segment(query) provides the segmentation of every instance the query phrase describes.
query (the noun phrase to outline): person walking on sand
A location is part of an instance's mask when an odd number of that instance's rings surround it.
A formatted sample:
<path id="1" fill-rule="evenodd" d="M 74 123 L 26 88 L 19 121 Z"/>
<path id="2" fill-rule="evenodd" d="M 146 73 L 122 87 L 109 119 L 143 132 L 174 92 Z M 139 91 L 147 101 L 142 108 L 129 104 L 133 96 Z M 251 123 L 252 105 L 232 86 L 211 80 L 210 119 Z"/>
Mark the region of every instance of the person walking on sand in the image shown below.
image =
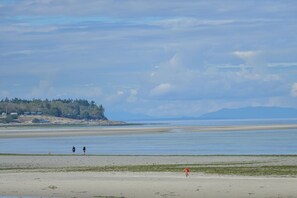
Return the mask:
<path id="1" fill-rule="evenodd" d="M 185 167 L 184 171 L 187 178 L 189 175 L 190 169 L 187 167 Z"/>
<path id="2" fill-rule="evenodd" d="M 74 154 L 76 149 L 73 145 L 72 150 L 73 154 Z"/>
<path id="3" fill-rule="evenodd" d="M 84 155 L 86 152 L 86 147 L 84 145 L 83 149 Z"/>

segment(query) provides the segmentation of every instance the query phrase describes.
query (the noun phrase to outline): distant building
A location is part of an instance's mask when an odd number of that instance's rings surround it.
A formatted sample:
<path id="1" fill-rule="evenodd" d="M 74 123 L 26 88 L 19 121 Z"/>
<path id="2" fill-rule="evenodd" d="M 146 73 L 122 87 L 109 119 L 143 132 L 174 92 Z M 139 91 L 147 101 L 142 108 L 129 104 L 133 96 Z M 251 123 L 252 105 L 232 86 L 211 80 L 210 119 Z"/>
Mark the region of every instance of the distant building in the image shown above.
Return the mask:
<path id="1" fill-rule="evenodd" d="M 40 111 L 37 112 L 24 112 L 24 115 L 41 115 L 44 113 Z"/>

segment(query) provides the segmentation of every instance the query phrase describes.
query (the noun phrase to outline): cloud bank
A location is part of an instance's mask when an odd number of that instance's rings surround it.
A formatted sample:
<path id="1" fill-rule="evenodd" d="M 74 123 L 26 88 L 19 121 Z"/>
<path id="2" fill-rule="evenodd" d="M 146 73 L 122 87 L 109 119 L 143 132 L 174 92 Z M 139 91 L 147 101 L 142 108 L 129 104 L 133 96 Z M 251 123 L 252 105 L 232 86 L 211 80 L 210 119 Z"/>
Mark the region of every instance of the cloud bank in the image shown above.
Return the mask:
<path id="1" fill-rule="evenodd" d="M 296 33 L 297 29 L 297 5 L 295 1 L 231 1 L 227 4 L 221 1 L 182 1 L 176 0 L 154 1 L 97 1 L 67 0 L 63 1 L 45 0 L 9 1 L 0 1 L 0 97 L 43 98 L 86 98 L 103 104 L 108 111 L 138 113 L 159 117 L 190 116 L 198 116 L 204 113 L 222 108 L 232 108 L 248 106 L 272 106 L 297 107 L 296 99 L 297 63 L 296 53 L 297 47 Z"/>

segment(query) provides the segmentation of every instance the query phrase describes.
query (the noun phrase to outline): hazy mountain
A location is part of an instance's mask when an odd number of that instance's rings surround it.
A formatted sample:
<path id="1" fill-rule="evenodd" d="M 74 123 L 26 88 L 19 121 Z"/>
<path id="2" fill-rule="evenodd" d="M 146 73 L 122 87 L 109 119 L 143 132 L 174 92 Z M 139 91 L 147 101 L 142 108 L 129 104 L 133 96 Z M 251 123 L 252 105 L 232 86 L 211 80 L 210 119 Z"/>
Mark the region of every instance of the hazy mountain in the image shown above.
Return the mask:
<path id="1" fill-rule="evenodd" d="M 155 119 L 151 117 L 144 114 L 134 113 L 126 112 L 122 111 L 124 112 L 114 112 L 106 113 L 107 117 L 111 120 L 126 121 L 137 121 L 150 120 Z"/>
<path id="2" fill-rule="evenodd" d="M 223 109 L 213 112 L 205 114 L 199 117 L 186 117 L 188 116 L 180 117 L 172 117 L 164 118 L 154 117 L 148 116 L 144 114 L 140 114 L 125 112 L 115 112 L 107 113 L 107 117 L 111 120 L 130 121 L 148 121 L 155 120 L 153 121 L 162 120 L 188 120 L 211 119 L 260 119 L 293 118 L 297 118 L 297 109 L 292 108 L 276 107 L 244 107 L 246 108 L 230 109 Z"/>
<path id="3" fill-rule="evenodd" d="M 222 109 L 215 112 L 207 113 L 199 117 L 199 119 L 261 119 L 282 118 L 297 118 L 297 109 L 292 108 L 276 107 L 244 107 L 246 108 L 230 109 Z"/>

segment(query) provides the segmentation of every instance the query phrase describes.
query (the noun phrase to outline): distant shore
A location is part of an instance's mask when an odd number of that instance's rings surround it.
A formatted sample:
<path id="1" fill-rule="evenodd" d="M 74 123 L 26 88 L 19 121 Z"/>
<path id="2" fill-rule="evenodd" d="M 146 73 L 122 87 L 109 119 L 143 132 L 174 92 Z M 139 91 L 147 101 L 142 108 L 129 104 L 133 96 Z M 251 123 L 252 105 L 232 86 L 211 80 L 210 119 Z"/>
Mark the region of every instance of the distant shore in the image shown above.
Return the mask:
<path id="1" fill-rule="evenodd" d="M 74 125 L 83 125 L 81 126 L 86 125 L 93 126 L 91 125 L 106 126 L 114 126 L 125 125 L 128 123 L 121 121 L 116 121 L 104 119 L 99 120 L 97 119 L 75 119 L 63 117 L 59 117 L 46 115 L 19 115 L 17 119 L 12 121 L 8 123 L 0 123 L 0 127 L 4 126 L 4 127 L 25 126 L 50 126 L 57 125 L 55 126 Z M 35 121 L 33 120 L 37 120 L 37 122 Z"/>
<path id="2" fill-rule="evenodd" d="M 22 138 L 45 137 L 60 137 L 83 136 L 89 136 L 112 135 L 127 135 L 136 134 L 159 133 L 170 132 L 176 130 L 180 130 L 190 132 L 223 132 L 227 131 L 258 130 L 270 130 L 293 129 L 297 129 L 297 124 L 279 124 L 275 125 L 258 125 L 236 126 L 152 126 L 148 127 L 138 126 L 128 127 L 130 126 L 122 127 L 115 127 L 117 126 L 109 127 L 102 127 L 98 126 L 90 127 L 70 127 L 74 125 L 68 125 L 68 127 L 36 127 L 33 129 L 20 126 L 10 127 L 4 127 L 0 126 L 0 138 Z"/>

